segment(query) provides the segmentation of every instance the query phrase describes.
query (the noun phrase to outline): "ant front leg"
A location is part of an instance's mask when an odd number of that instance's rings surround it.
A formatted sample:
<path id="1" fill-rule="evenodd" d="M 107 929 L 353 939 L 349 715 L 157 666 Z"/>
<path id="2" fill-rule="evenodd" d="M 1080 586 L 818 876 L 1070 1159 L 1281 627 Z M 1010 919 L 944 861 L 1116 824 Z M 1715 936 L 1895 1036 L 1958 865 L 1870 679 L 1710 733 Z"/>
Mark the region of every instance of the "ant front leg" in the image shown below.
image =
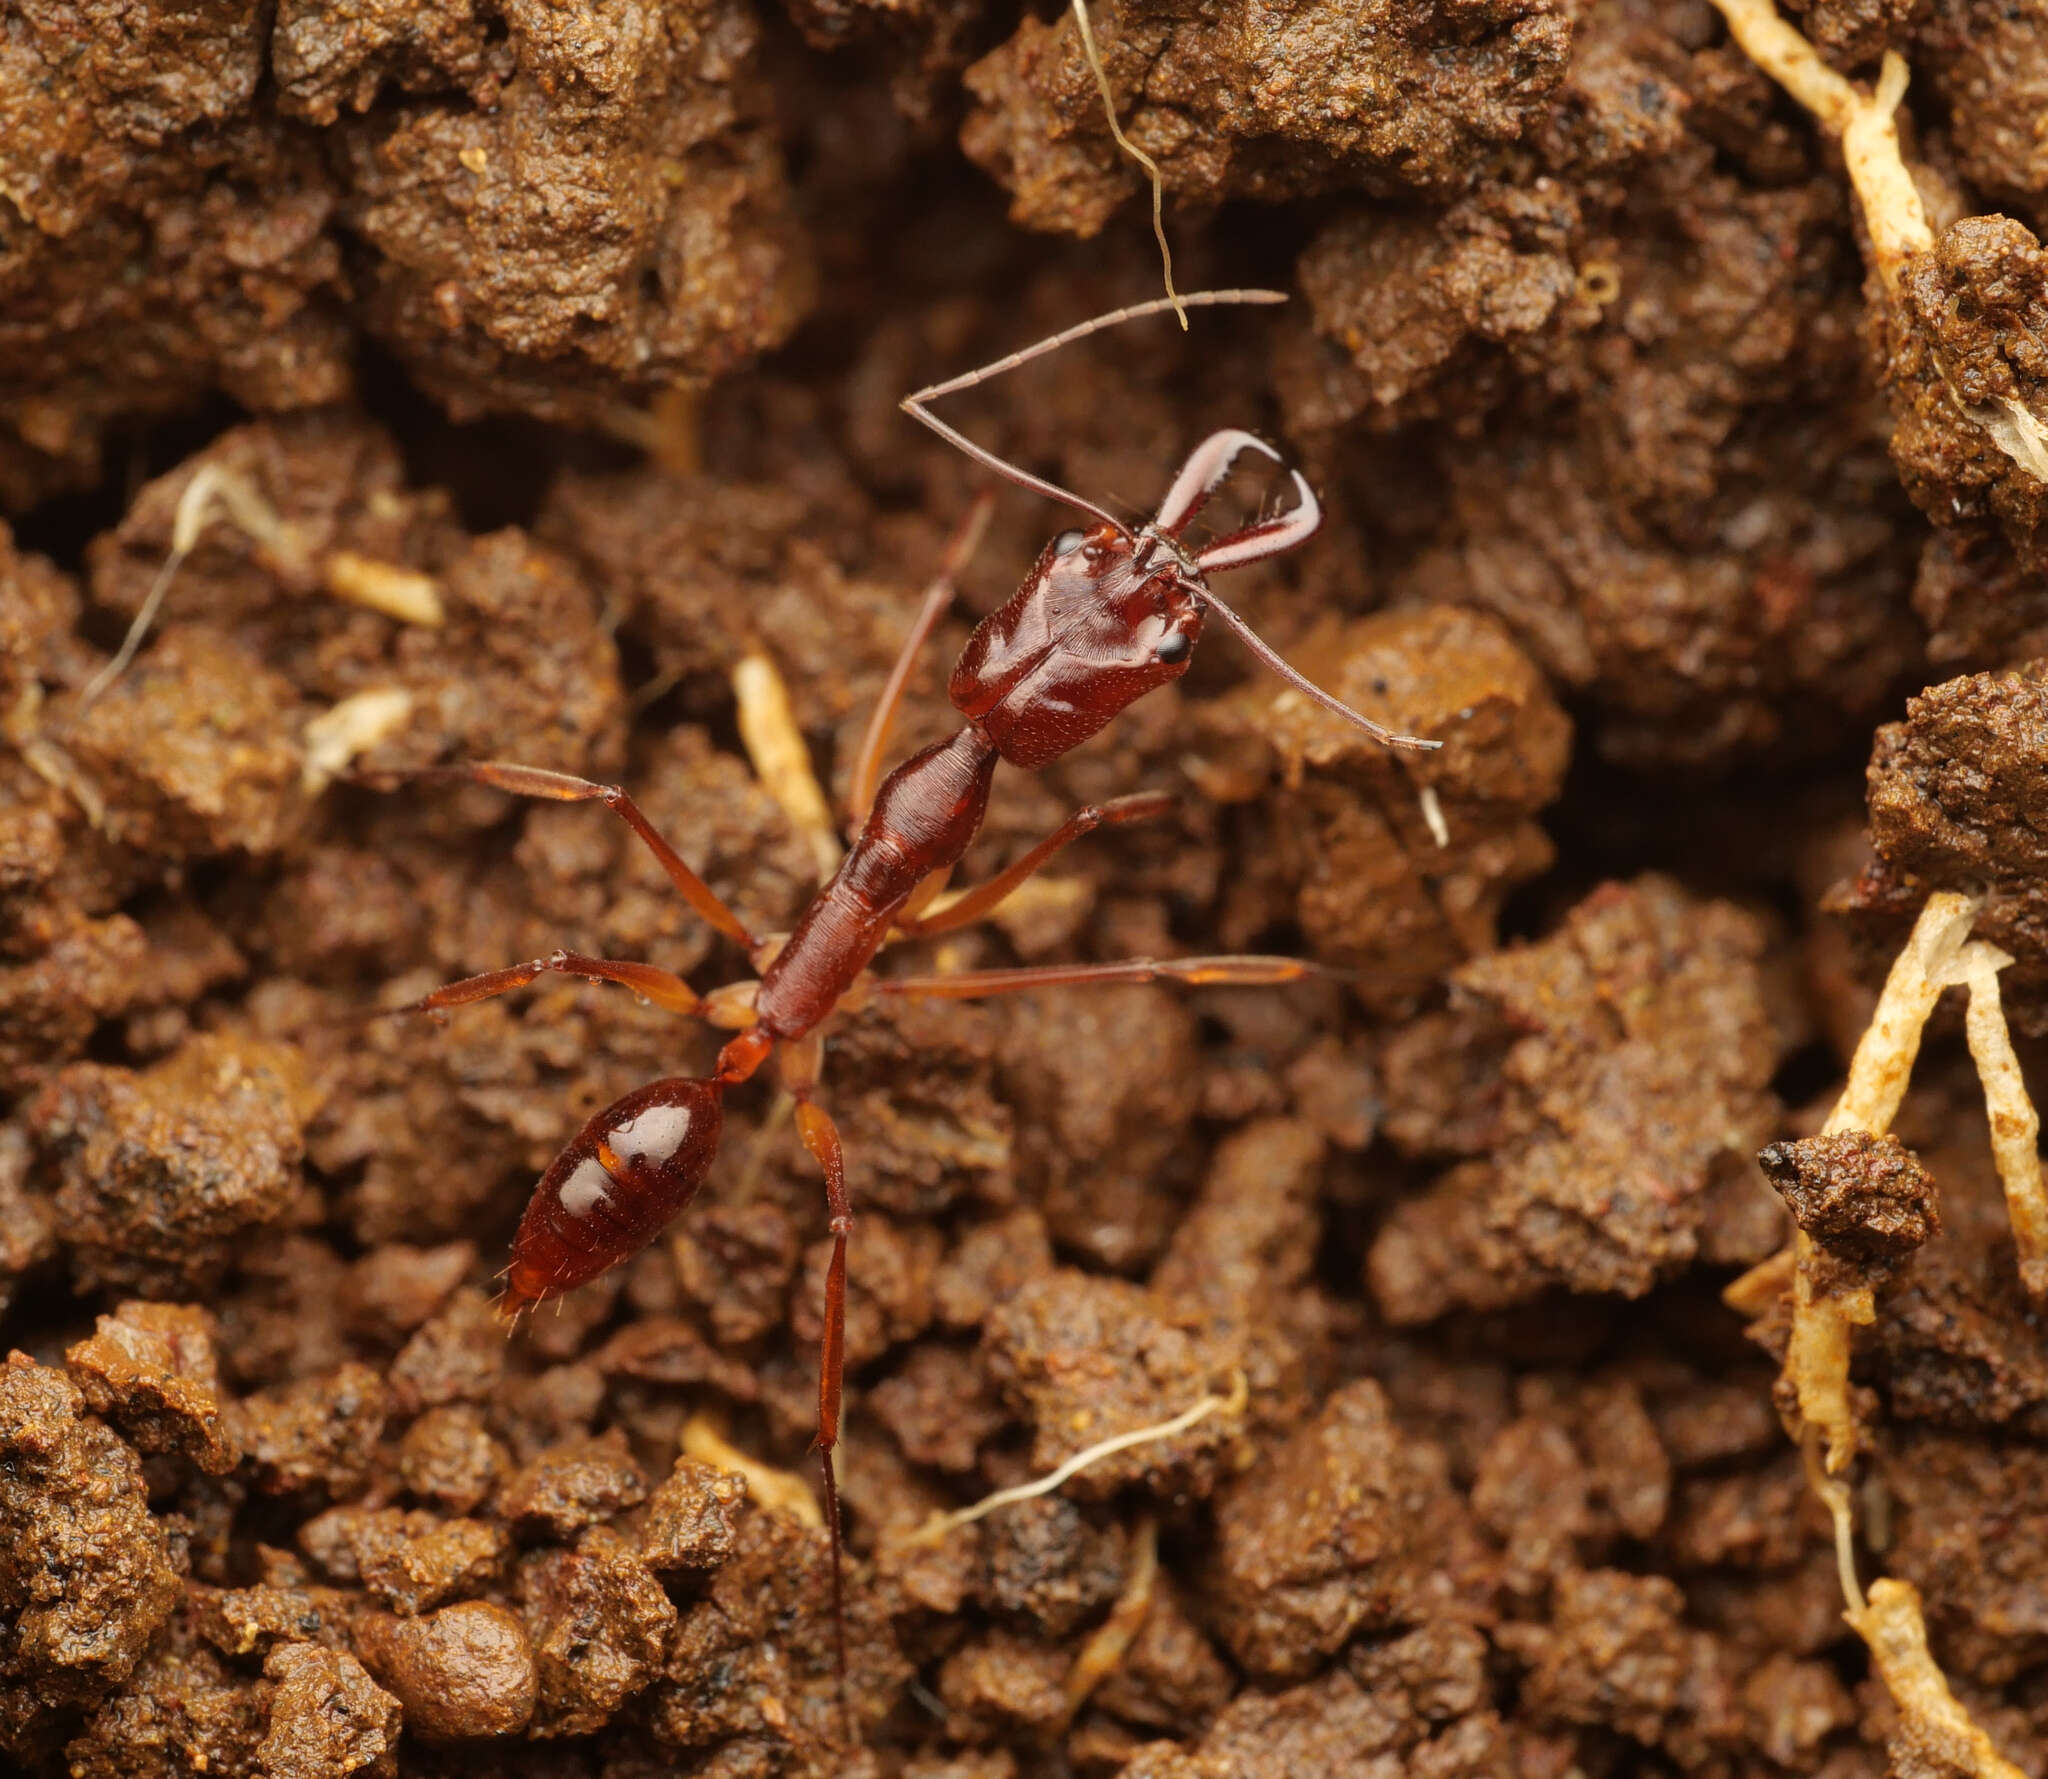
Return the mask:
<path id="1" fill-rule="evenodd" d="M 1056 830 L 997 875 L 961 894 L 948 905 L 932 914 L 905 914 L 895 922 L 895 931 L 907 938 L 920 938 L 957 929 L 989 915 L 1018 888 L 1073 841 L 1104 826 L 1115 826 L 1158 818 L 1172 810 L 1175 798 L 1164 792 L 1136 793 L 1077 810 Z"/>
<path id="2" fill-rule="evenodd" d="M 930 636 L 954 599 L 957 580 L 981 542 L 994 507 L 994 494 L 985 491 L 978 495 L 952 538 L 867 725 L 855 761 L 849 793 L 850 824 L 857 830 L 872 806 L 882 772 L 882 764 L 912 671 Z"/>

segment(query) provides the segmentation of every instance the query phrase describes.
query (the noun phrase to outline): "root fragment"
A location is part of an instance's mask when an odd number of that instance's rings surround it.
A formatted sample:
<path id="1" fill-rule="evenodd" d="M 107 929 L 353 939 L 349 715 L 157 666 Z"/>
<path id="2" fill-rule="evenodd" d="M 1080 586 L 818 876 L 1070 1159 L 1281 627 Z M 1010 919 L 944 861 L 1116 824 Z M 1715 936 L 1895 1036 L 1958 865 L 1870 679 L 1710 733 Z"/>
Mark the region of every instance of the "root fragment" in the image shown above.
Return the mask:
<path id="1" fill-rule="evenodd" d="M 1133 1447 L 1175 1437 L 1215 1413 L 1242 1414 L 1248 1400 L 1248 1381 L 1242 1372 L 1233 1374 L 1229 1395 L 1205 1394 L 1187 1409 L 1168 1420 L 1117 1434 L 1077 1452 L 1051 1471 L 1030 1482 L 999 1490 L 964 1508 L 930 1517 L 925 1524 L 893 1541 L 903 1549 L 936 1545 L 957 1528 L 981 1519 L 997 1509 L 1050 1493 L 1078 1474 L 1109 1457 Z"/>
<path id="2" fill-rule="evenodd" d="M 438 628 L 445 618 L 437 583 L 421 573 L 345 551 L 333 552 L 319 574 L 300 528 L 281 517 L 249 480 L 223 465 L 209 462 L 193 475 L 180 497 L 173 518 L 172 544 L 115 655 L 81 692 L 79 711 L 89 709 L 127 670 L 155 622 L 176 575 L 210 524 L 223 519 L 260 546 L 281 579 L 297 588 L 321 583 L 332 596 L 423 627 Z"/>
<path id="3" fill-rule="evenodd" d="M 1107 1618 L 1088 1640 L 1068 1673 L 1065 1683 L 1065 1717 L 1070 1721 L 1094 1690 L 1121 1665 L 1149 1614 L 1158 1574 L 1157 1523 L 1151 1513 L 1141 1517 L 1133 1537 L 1129 1573 Z"/>
<path id="4" fill-rule="evenodd" d="M 1867 1602 L 1856 1603 L 1843 1617 L 1867 1644 L 1880 1676 L 1906 1722 L 1907 1733 L 1929 1754 L 1975 1779 L 2024 1779 L 2020 1768 L 2004 1759 L 1956 1699 L 1930 1653 L 1919 1594 L 1911 1584 L 1891 1577 L 1872 1582 Z"/>
<path id="5" fill-rule="evenodd" d="M 1757 1316 L 1784 1287 L 1787 1255 L 1792 1259 L 1793 1322 L 1784 1371 L 1797 1390 L 1807 1482 L 1830 1513 L 1845 1620 L 1869 1646 L 1874 1664 L 1903 1719 L 1893 1747 L 1902 1740 L 1941 1764 L 1978 1779 L 2020 1779 L 2020 1770 L 2004 1759 L 1955 1698 L 1930 1652 L 1918 1593 L 1907 1581 L 1880 1577 L 1864 1592 L 1855 1569 L 1854 1497 L 1841 1473 L 1855 1454 L 1854 1426 L 1848 1395 L 1851 1326 L 1873 1322 L 1876 1306 L 1868 1284 L 1829 1290 L 1812 1240 L 1800 1230 L 1791 1248 L 1733 1283 L 1724 1298 L 1743 1313 Z M 1903 1097 L 1927 1019 L 1946 986 L 1969 988 L 1968 1041 L 1985 1091 L 1995 1156 L 2008 1197 L 2026 1285 L 2032 1294 L 2048 1287 L 2048 1220 L 2036 1143 L 2040 1123 L 2025 1089 L 2002 1011 L 1996 973 L 2013 960 L 1988 942 L 1965 942 L 1982 899 L 1942 891 L 1930 897 L 1893 967 L 1823 1134 L 1885 1133 Z"/>
<path id="6" fill-rule="evenodd" d="M 1161 256 L 1165 292 L 1184 333 L 1190 327 L 1187 311 L 1174 286 L 1170 248 L 1163 225 L 1163 174 L 1155 161 L 1124 134 L 1116 114 L 1114 95 L 1094 36 L 1085 0 L 1071 0 L 1084 56 L 1100 91 L 1110 131 L 1120 149 L 1144 169 L 1150 181 L 1152 200 L 1152 225 Z"/>
<path id="7" fill-rule="evenodd" d="M 2048 1194 L 2044 1189 L 2038 1148 L 2039 1116 L 2028 1095 L 2003 1012 L 1997 972 L 2013 961 L 2010 956 L 1984 941 L 1964 946 L 1951 967 L 1950 980 L 1967 983 L 1970 998 L 1966 1022 L 1967 1042 L 1984 1090 L 1994 1158 L 2005 1191 L 2023 1287 L 2037 1303 L 2048 1297 Z"/>
<path id="8" fill-rule="evenodd" d="M 1777 13 L 1773 0 L 1713 0 L 1739 45 L 1753 61 L 1840 138 L 1849 177 L 1860 203 L 1872 244 L 1872 259 L 1889 297 L 1898 297 L 1901 269 L 1910 257 L 1933 250 L 1934 236 L 1922 200 L 1902 157 L 1895 116 L 1909 83 L 1908 67 L 1894 51 L 1885 53 L 1874 93 L 1868 94 L 1824 63 L 1803 36 Z M 1981 405 L 1966 402 L 1950 369 L 1934 360 L 1959 413 L 1983 430 L 2004 454 L 2038 480 L 2048 482 L 2048 429 L 2019 398 L 2007 395 Z"/>

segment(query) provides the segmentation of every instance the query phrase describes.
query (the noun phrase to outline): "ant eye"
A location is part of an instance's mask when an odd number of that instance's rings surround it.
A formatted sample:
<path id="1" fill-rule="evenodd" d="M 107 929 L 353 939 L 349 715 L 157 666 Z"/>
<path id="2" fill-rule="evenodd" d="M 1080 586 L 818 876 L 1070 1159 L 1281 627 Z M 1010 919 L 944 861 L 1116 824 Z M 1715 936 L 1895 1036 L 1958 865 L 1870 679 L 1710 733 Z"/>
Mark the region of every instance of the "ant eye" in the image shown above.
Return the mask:
<path id="1" fill-rule="evenodd" d="M 1080 547 L 1084 540 L 1084 531 L 1078 528 L 1072 528 L 1062 532 L 1055 537 L 1051 546 L 1053 554 L 1057 557 L 1064 557 L 1070 555 Z"/>
<path id="2" fill-rule="evenodd" d="M 1155 653 L 1158 661 L 1165 664 L 1177 664 L 1189 655 L 1191 648 L 1190 638 L 1184 632 L 1174 631 L 1164 636 L 1157 646 Z"/>

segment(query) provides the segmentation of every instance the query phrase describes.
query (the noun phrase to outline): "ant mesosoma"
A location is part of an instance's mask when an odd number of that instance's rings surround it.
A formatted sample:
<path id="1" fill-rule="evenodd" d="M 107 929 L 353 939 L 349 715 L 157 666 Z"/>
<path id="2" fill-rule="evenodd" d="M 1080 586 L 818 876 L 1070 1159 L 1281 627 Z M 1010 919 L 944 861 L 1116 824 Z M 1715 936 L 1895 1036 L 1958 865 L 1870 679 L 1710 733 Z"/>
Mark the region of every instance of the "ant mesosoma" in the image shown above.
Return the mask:
<path id="1" fill-rule="evenodd" d="M 994 455 L 933 415 L 927 406 L 1085 336 L 1169 308 L 1162 299 L 1100 315 L 998 361 L 905 397 L 902 408 L 1000 477 L 1088 514 L 1094 523 L 1053 537 L 1011 599 L 974 628 L 947 688 L 966 725 L 876 780 L 913 661 L 946 609 L 992 498 L 984 494 L 947 553 L 867 728 L 853 774 L 852 813 L 860 828 L 838 869 L 781 942 L 756 937 L 656 831 L 626 790 L 531 767 L 486 762 L 438 770 L 524 797 L 602 802 L 630 826 L 694 910 L 745 950 L 759 978 L 701 996 L 677 976 L 647 963 L 561 952 L 449 984 L 393 1012 L 437 1012 L 509 992 L 551 971 L 624 986 L 657 1005 L 734 1031 L 706 1079 L 667 1078 L 642 1086 L 594 1115 L 540 1178 L 516 1234 L 502 1308 L 509 1317 L 582 1285 L 640 1251 L 694 1198 L 720 1145 L 724 1094 L 776 1055 L 802 1142 L 824 1174 L 834 1244 L 827 1274 L 817 1433 L 833 1562 L 835 1627 L 843 1638 L 839 1509 L 833 1455 L 839 1437 L 848 1241 L 854 1225 L 839 1134 L 817 1097 L 823 1054 L 820 1029 L 835 1010 L 875 997 L 978 997 L 1079 983 L 1275 984 L 1305 977 L 1314 966 L 1288 957 L 1228 956 L 877 977 L 867 970 L 886 940 L 937 934 L 979 920 L 1073 840 L 1097 827 L 1156 817 L 1172 805 L 1163 793 L 1140 793 L 1082 809 L 1012 864 L 938 913 L 924 911 L 981 826 L 997 761 L 1038 769 L 1085 742 L 1138 697 L 1185 674 L 1211 612 L 1291 686 L 1391 746 L 1421 749 L 1439 744 L 1389 732 L 1304 679 L 1209 589 L 1207 576 L 1299 547 L 1319 528 L 1320 508 L 1304 477 L 1292 471 L 1295 504 L 1198 548 L 1182 541 L 1187 528 L 1243 452 L 1279 455 L 1247 431 L 1219 430 L 1194 449 L 1150 522 L 1133 529 L 1099 506 Z M 1181 297 L 1186 306 L 1283 302 L 1282 293 L 1231 289 Z"/>

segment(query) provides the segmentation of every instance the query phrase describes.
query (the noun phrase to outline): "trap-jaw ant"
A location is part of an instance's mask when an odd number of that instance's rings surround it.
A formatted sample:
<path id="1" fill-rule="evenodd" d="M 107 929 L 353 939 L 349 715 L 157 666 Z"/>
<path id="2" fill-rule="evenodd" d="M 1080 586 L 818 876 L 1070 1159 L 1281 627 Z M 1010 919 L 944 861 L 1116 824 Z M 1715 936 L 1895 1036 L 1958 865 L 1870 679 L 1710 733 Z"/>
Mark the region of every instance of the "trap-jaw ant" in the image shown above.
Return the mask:
<path id="1" fill-rule="evenodd" d="M 981 826 L 997 761 L 1036 770 L 1087 740 L 1136 699 L 1186 673 L 1207 618 L 1217 617 L 1293 687 L 1391 746 L 1422 749 L 1439 744 L 1391 733 L 1314 686 L 1277 655 L 1209 587 L 1208 576 L 1298 547 L 1319 528 L 1320 508 L 1304 477 L 1291 471 L 1295 504 L 1199 547 L 1184 541 L 1189 525 L 1244 452 L 1279 455 L 1247 431 L 1221 430 L 1200 443 L 1178 472 L 1152 521 L 1133 528 L 1095 504 L 996 456 L 935 417 L 926 406 L 1084 336 L 1170 307 L 1158 300 L 1100 316 L 999 361 L 904 398 L 904 409 L 1003 478 L 1080 510 L 1093 521 L 1048 541 L 1014 596 L 974 629 L 947 686 L 964 727 L 875 780 L 911 666 L 944 611 L 991 502 L 984 494 L 949 550 L 867 729 L 853 776 L 853 814 L 861 826 L 842 862 L 781 943 L 757 938 L 663 839 L 625 790 L 534 768 L 483 762 L 442 771 L 521 796 L 603 803 L 631 827 L 688 902 L 755 962 L 759 979 L 702 995 L 655 965 L 562 952 L 446 985 L 396 1012 L 434 1012 L 495 997 L 552 972 L 619 984 L 663 1007 L 734 1031 L 706 1079 L 660 1079 L 595 1114 L 541 1177 L 516 1233 L 502 1308 L 510 1316 L 585 1283 L 643 1249 L 698 1192 L 718 1151 L 725 1093 L 776 1058 L 803 1143 L 824 1174 L 834 1246 L 827 1275 L 817 1428 L 838 1608 L 840 1524 L 833 1456 L 840 1429 L 848 1241 L 854 1225 L 839 1134 L 817 1097 L 823 1053 L 820 1029 L 836 1009 L 876 996 L 978 997 L 1079 983 L 1275 984 L 1309 975 L 1312 965 L 1285 957 L 1233 956 L 1002 969 L 937 976 L 874 977 L 868 968 L 886 940 L 935 934 L 977 921 L 1080 834 L 1165 813 L 1171 799 L 1145 792 L 1081 810 L 1011 865 L 940 912 L 924 912 Z M 1281 302 L 1281 293 L 1231 290 L 1187 295 L 1186 306 Z"/>

